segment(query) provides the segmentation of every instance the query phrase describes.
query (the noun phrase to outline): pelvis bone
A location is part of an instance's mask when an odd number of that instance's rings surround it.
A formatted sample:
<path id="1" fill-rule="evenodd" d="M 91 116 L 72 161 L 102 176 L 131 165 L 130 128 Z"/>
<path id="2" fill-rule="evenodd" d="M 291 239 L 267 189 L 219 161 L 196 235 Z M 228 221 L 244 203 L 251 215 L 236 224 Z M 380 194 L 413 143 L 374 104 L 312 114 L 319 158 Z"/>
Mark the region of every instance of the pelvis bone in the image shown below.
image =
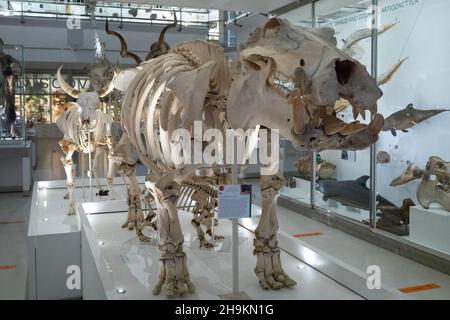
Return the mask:
<path id="1" fill-rule="evenodd" d="M 450 211 L 450 162 L 445 161 L 439 157 L 435 156 L 431 156 L 428 161 L 425 169 L 423 170 L 417 166 L 412 164 L 398 177 L 391 182 L 390 186 L 399 186 L 417 179 L 422 179 L 417 189 L 417 198 L 422 207 L 429 209 L 431 203 L 436 203 L 440 205 L 448 211 Z"/>

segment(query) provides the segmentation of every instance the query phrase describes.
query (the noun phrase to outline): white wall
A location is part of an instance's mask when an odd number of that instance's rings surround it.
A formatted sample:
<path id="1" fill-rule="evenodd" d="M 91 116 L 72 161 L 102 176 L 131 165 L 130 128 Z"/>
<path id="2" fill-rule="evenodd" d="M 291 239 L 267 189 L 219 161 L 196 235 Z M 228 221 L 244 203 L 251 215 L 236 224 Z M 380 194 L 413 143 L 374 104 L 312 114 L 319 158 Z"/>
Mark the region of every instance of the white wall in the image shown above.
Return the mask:
<path id="1" fill-rule="evenodd" d="M 57 63 L 65 63 L 68 67 L 72 65 L 92 63 L 94 56 L 95 35 L 90 22 L 82 22 L 83 38 L 83 43 L 80 50 L 74 51 L 68 43 L 66 20 L 50 20 L 25 18 L 25 24 L 20 23 L 20 19 L 9 17 L 0 17 L 0 35 L 6 44 L 22 44 L 25 48 L 24 53 L 28 68 L 46 68 Z M 143 58 L 147 53 L 152 42 L 156 41 L 163 26 L 137 25 L 124 25 L 123 29 L 118 29 L 118 23 L 110 23 L 110 28 L 122 34 L 128 43 L 128 48 Z M 166 41 L 172 45 L 179 42 L 197 39 L 206 39 L 208 31 L 206 28 L 183 28 L 181 32 L 172 29 L 167 32 Z M 124 60 L 120 57 L 118 50 L 120 49 L 119 41 L 115 37 L 107 35 L 104 31 L 104 22 L 98 22 L 97 27 L 102 41 L 106 42 L 107 58 L 112 62 L 120 61 L 120 63 L 133 64 L 133 60 L 128 59 Z"/>
<path id="2" fill-rule="evenodd" d="M 449 43 L 447 39 L 450 32 L 448 17 L 450 10 L 450 0 L 382 0 L 379 7 L 384 10 L 381 15 L 381 25 L 397 21 L 397 25 L 385 34 L 379 37 L 378 66 L 379 74 L 385 71 L 402 58 L 409 57 L 407 61 L 395 75 L 391 82 L 382 88 L 384 95 L 378 104 L 379 110 L 385 117 L 404 108 L 411 102 L 418 109 L 427 109 L 450 108 L 450 76 Z M 392 163 L 377 166 L 377 177 L 378 193 L 397 204 L 407 197 L 412 198 L 417 203 L 415 195 L 418 182 L 414 182 L 402 187 L 392 188 L 388 184 L 407 167 L 407 163 L 412 162 L 424 168 L 429 156 L 436 155 L 450 162 L 450 112 L 441 114 L 411 128 L 408 133 L 398 132 L 396 138 L 389 132 L 381 132 L 377 149 L 387 151 L 391 155 Z M 369 150 L 357 151 L 356 162 L 340 160 L 340 152 L 327 151 L 322 153 L 323 157 L 337 164 L 337 179 L 354 179 L 369 172 Z M 340 39 L 348 35 L 352 32 L 367 25 L 367 20 L 363 20 L 334 25 Z M 366 40 L 361 46 L 364 50 L 361 60 L 370 68 L 368 62 L 370 58 L 370 40 Z"/>

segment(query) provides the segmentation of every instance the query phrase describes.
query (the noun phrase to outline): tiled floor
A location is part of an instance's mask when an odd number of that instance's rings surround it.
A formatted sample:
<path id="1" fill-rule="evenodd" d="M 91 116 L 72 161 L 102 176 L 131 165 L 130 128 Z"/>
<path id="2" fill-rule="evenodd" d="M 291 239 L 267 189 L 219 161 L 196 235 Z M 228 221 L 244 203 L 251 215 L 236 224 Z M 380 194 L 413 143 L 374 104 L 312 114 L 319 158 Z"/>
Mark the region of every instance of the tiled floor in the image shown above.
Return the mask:
<path id="1" fill-rule="evenodd" d="M 27 252 L 26 243 L 27 217 L 29 210 L 31 197 L 25 197 L 20 193 L 0 193 L 0 299 L 24 299 L 25 295 L 27 267 Z"/>

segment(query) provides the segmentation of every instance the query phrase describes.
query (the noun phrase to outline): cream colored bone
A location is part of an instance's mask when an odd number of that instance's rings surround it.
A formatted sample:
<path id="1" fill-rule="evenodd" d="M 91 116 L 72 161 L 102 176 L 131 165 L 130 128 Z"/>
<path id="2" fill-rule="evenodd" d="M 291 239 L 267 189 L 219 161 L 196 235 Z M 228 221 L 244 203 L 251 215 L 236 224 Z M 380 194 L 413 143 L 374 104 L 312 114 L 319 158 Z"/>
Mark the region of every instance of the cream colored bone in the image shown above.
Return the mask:
<path id="1" fill-rule="evenodd" d="M 77 151 L 84 153 L 95 152 L 94 160 L 92 167 L 98 193 L 100 194 L 103 190 L 98 178 L 98 170 L 99 164 L 102 159 L 102 155 L 108 152 L 108 171 L 106 179 L 109 190 L 110 199 L 115 199 L 115 193 L 113 187 L 113 178 L 115 174 L 115 169 L 114 162 L 111 157 L 112 145 L 111 127 L 113 120 L 110 116 L 97 109 L 99 102 L 99 98 L 104 96 L 111 92 L 113 88 L 112 81 L 108 81 L 98 76 L 98 71 L 103 69 L 106 62 L 99 60 L 100 66 L 92 74 L 97 76 L 91 80 L 102 85 L 95 91 L 81 92 L 73 88 L 65 82 L 61 74 L 62 65 L 57 72 L 57 79 L 62 89 L 68 94 L 77 99 L 76 105 L 66 110 L 64 114 L 56 120 L 58 128 L 62 131 L 64 138 L 60 141 L 60 145 L 65 155 L 62 160 L 65 170 L 67 178 L 69 205 L 68 215 L 75 215 L 75 204 L 73 196 L 74 183 L 72 165 L 72 158 L 73 152 Z M 91 143 L 89 145 L 89 139 L 91 139 Z"/>
<path id="2" fill-rule="evenodd" d="M 383 94 L 362 65 L 336 48 L 333 29 L 310 30 L 292 25 L 286 20 L 273 18 L 253 32 L 250 38 L 240 46 L 240 63 L 234 65 L 234 72 L 230 72 L 223 50 L 214 44 L 198 41 L 183 43 L 174 47 L 169 53 L 141 65 L 142 69 L 134 76 L 127 89 L 122 109 L 122 124 L 140 159 L 149 170 L 146 180 L 146 187 L 152 194 L 158 206 L 158 245 L 161 256 L 159 280 L 154 289 L 154 294 L 159 294 L 164 286 L 168 295 L 177 295 L 195 291 L 187 267 L 186 255 L 183 250 L 183 236 L 177 214 L 177 203 L 181 201 L 189 206 L 195 197 L 200 203 L 195 209 L 195 217 L 205 222 L 210 216 L 211 205 L 203 196 L 188 190 L 183 183 L 191 178 L 196 166 L 185 164 L 174 166 L 172 151 L 179 141 L 169 136 L 174 129 L 178 128 L 190 131 L 193 120 L 202 119 L 204 126 L 222 131 L 229 127 L 246 130 L 264 126 L 273 130 L 279 130 L 281 135 L 292 141 L 295 146 L 318 151 L 328 149 L 364 149 L 377 140 L 384 118 L 377 114 L 370 124 L 355 123 L 338 125 L 338 131 L 326 133 L 325 126 L 334 128 L 334 103 L 339 98 L 349 99 L 358 115 L 366 110 L 375 111 L 377 101 Z M 260 222 L 255 232 L 254 253 L 257 258 L 256 275 L 262 287 L 275 289 L 293 286 L 297 283 L 285 273 L 282 267 L 277 238 L 277 199 L 283 178 L 276 172 L 270 173 L 261 176 L 262 214 Z M 256 139 L 253 135 L 250 144 L 254 147 Z M 246 150 L 246 156 L 251 155 L 251 150 Z M 303 105 L 298 106 L 298 101 L 304 101 Z"/>
<path id="3" fill-rule="evenodd" d="M 421 179 L 416 192 L 417 198 L 419 202 L 424 208 L 429 209 L 431 203 L 435 203 L 439 204 L 448 211 L 450 211 L 450 162 L 447 162 L 436 156 L 431 156 L 428 161 L 425 169 L 423 170 L 414 165 L 409 165 L 407 169 L 398 177 L 393 180 L 390 185 L 393 186 L 399 186 L 417 179 Z"/>

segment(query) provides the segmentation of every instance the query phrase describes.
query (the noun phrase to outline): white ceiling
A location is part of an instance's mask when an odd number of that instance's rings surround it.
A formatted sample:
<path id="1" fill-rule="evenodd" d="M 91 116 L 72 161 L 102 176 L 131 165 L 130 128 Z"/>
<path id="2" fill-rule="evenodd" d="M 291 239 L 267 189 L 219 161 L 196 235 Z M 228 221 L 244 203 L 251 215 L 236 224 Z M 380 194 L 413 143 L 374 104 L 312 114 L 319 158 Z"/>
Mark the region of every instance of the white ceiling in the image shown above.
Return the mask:
<path id="1" fill-rule="evenodd" d="M 120 2 L 128 4 L 128 3 L 145 4 L 153 5 L 174 6 L 193 8 L 216 9 L 235 11 L 246 11 L 266 13 L 274 10 L 294 2 L 298 0 L 114 0 L 108 1 L 101 1 L 115 3 Z"/>

